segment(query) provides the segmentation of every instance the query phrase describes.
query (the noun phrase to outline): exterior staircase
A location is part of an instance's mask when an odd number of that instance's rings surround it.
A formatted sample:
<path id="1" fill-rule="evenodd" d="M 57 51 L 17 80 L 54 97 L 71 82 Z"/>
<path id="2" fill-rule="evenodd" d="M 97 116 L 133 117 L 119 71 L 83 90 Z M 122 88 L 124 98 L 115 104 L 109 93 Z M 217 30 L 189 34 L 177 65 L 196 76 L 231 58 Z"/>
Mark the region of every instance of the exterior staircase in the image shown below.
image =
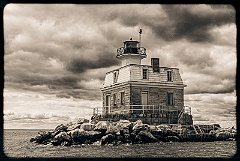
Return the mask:
<path id="1" fill-rule="evenodd" d="M 195 131 L 196 134 L 198 134 L 202 135 L 203 133 L 202 129 L 198 126 L 200 125 L 193 125 L 193 127 Z"/>

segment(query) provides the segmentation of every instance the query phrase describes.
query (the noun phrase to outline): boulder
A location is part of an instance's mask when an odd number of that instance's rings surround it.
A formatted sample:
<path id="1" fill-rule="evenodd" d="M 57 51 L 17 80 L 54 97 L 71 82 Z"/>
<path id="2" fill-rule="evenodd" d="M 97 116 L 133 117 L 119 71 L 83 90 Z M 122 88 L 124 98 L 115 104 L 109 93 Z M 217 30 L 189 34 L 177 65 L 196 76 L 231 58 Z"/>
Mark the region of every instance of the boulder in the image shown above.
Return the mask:
<path id="1" fill-rule="evenodd" d="M 137 134 L 141 131 L 151 132 L 150 131 L 149 125 L 145 124 L 140 125 L 136 124 L 133 128 L 133 131 Z"/>
<path id="2" fill-rule="evenodd" d="M 141 144 L 143 143 L 142 139 L 140 135 L 136 135 L 133 141 L 134 143 Z"/>
<path id="3" fill-rule="evenodd" d="M 229 138 L 236 138 L 236 136 L 237 132 L 235 128 L 234 127 L 232 128 L 220 128 L 217 130 L 215 132 L 217 139 L 218 140 L 229 140 Z"/>
<path id="4" fill-rule="evenodd" d="M 226 140 L 230 138 L 231 138 L 231 136 L 230 132 L 226 131 L 222 132 L 217 132 L 216 134 L 217 140 L 222 141 L 222 140 Z"/>
<path id="5" fill-rule="evenodd" d="M 165 124 L 161 124 L 159 125 L 158 125 L 155 127 L 159 130 L 165 131 L 166 130 L 170 130 L 171 128 L 169 125 Z"/>
<path id="6" fill-rule="evenodd" d="M 92 142 L 96 142 L 96 141 L 101 139 L 103 135 L 102 134 L 101 132 L 97 131 L 86 131 L 82 129 L 76 129 L 72 131 L 70 131 L 67 133 L 71 136 L 73 141 L 77 143 L 86 143 L 91 144 Z"/>
<path id="7" fill-rule="evenodd" d="M 146 131 L 141 131 L 138 133 L 138 137 L 139 135 L 141 137 L 141 141 L 145 142 L 143 143 L 148 143 L 159 142 L 159 140 L 153 136 L 150 132 Z"/>
<path id="8" fill-rule="evenodd" d="M 61 124 L 57 126 L 54 130 L 54 132 L 57 131 L 67 131 L 67 128 L 69 128 L 65 125 Z"/>
<path id="9" fill-rule="evenodd" d="M 138 121 L 133 122 L 133 126 L 132 130 L 135 130 L 138 126 L 142 126 L 143 124 L 141 120 L 136 120 Z"/>
<path id="10" fill-rule="evenodd" d="M 63 142 L 67 142 L 69 143 L 64 145 L 71 145 L 72 141 L 72 138 L 65 132 L 60 132 L 60 133 L 56 135 L 53 139 L 52 141 L 51 139 L 51 143 L 55 146 L 61 145 Z"/>
<path id="11" fill-rule="evenodd" d="M 30 142 L 34 142 L 35 140 L 35 138 L 31 138 L 30 141 Z"/>
<path id="12" fill-rule="evenodd" d="M 129 127 L 124 127 L 124 128 L 120 130 L 120 133 L 121 135 L 130 134 L 130 130 Z"/>
<path id="13" fill-rule="evenodd" d="M 30 138 L 32 139 L 30 141 L 38 143 L 42 144 L 40 143 L 45 143 L 47 141 L 52 138 L 52 133 L 50 132 L 42 131 L 44 132 L 39 132 L 37 136 L 34 138 Z"/>
<path id="14" fill-rule="evenodd" d="M 157 130 L 157 127 L 154 125 L 149 125 L 150 132 L 151 131 Z"/>
<path id="15" fill-rule="evenodd" d="M 81 124 L 76 123 L 72 124 L 74 123 L 70 123 L 66 126 L 68 126 L 67 131 L 71 131 L 77 129 L 79 129 L 81 126 Z"/>
<path id="16" fill-rule="evenodd" d="M 132 129 L 133 125 L 133 123 L 128 120 L 120 120 L 116 123 L 116 127 L 120 130 L 128 128 L 128 129 Z"/>
<path id="17" fill-rule="evenodd" d="M 58 140 L 51 140 L 51 144 L 55 146 L 61 145 L 61 142 Z"/>
<path id="18" fill-rule="evenodd" d="M 107 121 L 100 121 L 94 126 L 96 127 L 92 130 L 97 131 L 99 131 L 103 133 L 105 133 L 107 131 L 109 124 L 109 122 Z"/>
<path id="19" fill-rule="evenodd" d="M 91 142 L 95 142 L 101 139 L 103 135 L 102 134 L 101 132 L 97 131 L 87 131 L 89 134 L 89 138 L 88 138 Z"/>
<path id="20" fill-rule="evenodd" d="M 159 140 L 163 140 L 163 135 L 164 137 L 163 131 L 160 129 L 154 129 L 156 130 L 151 130 L 151 134 L 156 138 Z"/>
<path id="21" fill-rule="evenodd" d="M 118 141 L 123 141 L 123 135 L 120 134 L 120 132 L 117 132 L 115 135 L 115 140 Z"/>
<path id="22" fill-rule="evenodd" d="M 179 142 L 181 140 L 176 136 L 166 136 L 165 138 L 164 136 L 164 141 L 171 142 Z"/>
<path id="23" fill-rule="evenodd" d="M 120 129 L 117 127 L 116 126 L 114 123 L 109 123 L 107 127 L 107 130 L 105 134 L 117 134 L 115 133 L 120 132 Z"/>
<path id="24" fill-rule="evenodd" d="M 65 141 L 70 142 L 72 142 L 72 140 L 71 136 L 68 135 L 67 132 L 60 132 L 60 133 L 56 135 L 53 139 L 55 140 L 59 140 L 61 142 Z"/>
<path id="25" fill-rule="evenodd" d="M 164 130 L 164 136 L 177 136 L 177 132 L 169 129 L 168 128 L 165 132 Z"/>
<path id="26" fill-rule="evenodd" d="M 212 124 L 214 125 L 214 129 L 212 130 L 216 130 L 221 129 L 221 126 L 218 124 Z"/>
<path id="27" fill-rule="evenodd" d="M 95 127 L 95 125 L 90 123 L 83 123 L 80 128 L 81 129 L 87 131 L 92 131 Z"/>
<path id="28" fill-rule="evenodd" d="M 123 137 L 122 141 L 124 142 L 122 143 L 131 143 L 132 142 L 132 138 L 131 138 L 130 134 L 124 134 Z M 120 139 L 119 141 L 121 141 Z"/>
<path id="29" fill-rule="evenodd" d="M 61 132 L 67 132 L 68 126 L 61 124 L 62 125 L 58 125 L 52 132 L 52 137 L 53 137 L 60 133 Z"/>
<path id="30" fill-rule="evenodd" d="M 78 118 L 77 124 L 89 123 L 89 120 L 88 120 L 84 118 Z"/>
<path id="31" fill-rule="evenodd" d="M 69 132 L 74 142 L 80 143 L 80 144 L 85 142 L 85 141 L 89 139 L 89 137 L 90 137 L 88 132 L 81 129 L 76 129 L 74 130 L 70 132 Z"/>
<path id="32" fill-rule="evenodd" d="M 103 145 L 111 143 L 115 140 L 115 136 L 112 134 L 108 134 L 104 136 L 101 138 L 101 145 Z"/>

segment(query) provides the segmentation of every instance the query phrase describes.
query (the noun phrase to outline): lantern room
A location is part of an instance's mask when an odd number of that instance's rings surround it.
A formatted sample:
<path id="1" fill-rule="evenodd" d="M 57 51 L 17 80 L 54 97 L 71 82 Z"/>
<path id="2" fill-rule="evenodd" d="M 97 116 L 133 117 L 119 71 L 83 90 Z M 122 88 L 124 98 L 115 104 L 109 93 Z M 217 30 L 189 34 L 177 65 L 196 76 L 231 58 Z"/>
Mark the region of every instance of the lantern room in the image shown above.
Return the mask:
<path id="1" fill-rule="evenodd" d="M 132 40 L 131 39 L 124 42 L 124 47 L 121 47 L 117 49 L 117 58 L 122 60 L 122 66 L 128 65 L 131 64 L 137 64 L 141 65 L 141 61 L 142 59 L 147 57 L 146 53 L 146 49 L 144 47 L 140 47 L 140 43 L 138 41 Z"/>

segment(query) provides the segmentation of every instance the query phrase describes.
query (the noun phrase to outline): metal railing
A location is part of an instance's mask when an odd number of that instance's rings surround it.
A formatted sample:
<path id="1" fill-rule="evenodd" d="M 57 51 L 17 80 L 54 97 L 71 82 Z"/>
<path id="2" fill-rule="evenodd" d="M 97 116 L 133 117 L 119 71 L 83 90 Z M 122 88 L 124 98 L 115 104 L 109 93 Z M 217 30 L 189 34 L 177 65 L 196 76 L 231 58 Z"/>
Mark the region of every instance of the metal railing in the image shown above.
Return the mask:
<path id="1" fill-rule="evenodd" d="M 101 107 L 99 108 L 94 108 L 93 110 L 93 114 L 97 114 L 114 113 L 119 113 L 123 114 L 134 113 L 143 113 L 141 114 L 148 113 L 155 114 L 159 113 L 168 112 L 177 112 L 178 118 L 180 120 L 184 113 L 191 115 L 191 107 L 189 106 L 184 106 L 180 112 L 177 110 L 164 109 L 164 106 L 162 105 L 125 105 L 116 109 L 116 107 L 109 106 L 106 108 Z M 109 107 L 111 109 L 108 111 Z"/>
<path id="2" fill-rule="evenodd" d="M 146 48 L 142 47 L 130 48 L 128 48 L 121 47 L 117 49 L 117 57 L 123 55 L 121 54 L 131 53 L 135 54 L 146 55 Z"/>
<path id="3" fill-rule="evenodd" d="M 104 113 L 102 112 L 104 112 L 102 107 L 100 108 L 93 108 L 93 115 L 100 115 Z"/>
<path id="4" fill-rule="evenodd" d="M 141 114 L 149 113 L 153 114 L 157 114 L 171 112 L 176 112 L 179 118 L 179 111 L 177 110 L 171 110 L 167 108 L 165 108 L 165 110 L 163 105 L 125 105 L 117 108 L 116 107 L 110 106 L 103 108 L 94 108 L 93 110 L 93 114 L 112 114 L 116 113 L 125 114 L 130 114 L 134 113 Z M 109 109 L 110 107 L 110 111 Z"/>

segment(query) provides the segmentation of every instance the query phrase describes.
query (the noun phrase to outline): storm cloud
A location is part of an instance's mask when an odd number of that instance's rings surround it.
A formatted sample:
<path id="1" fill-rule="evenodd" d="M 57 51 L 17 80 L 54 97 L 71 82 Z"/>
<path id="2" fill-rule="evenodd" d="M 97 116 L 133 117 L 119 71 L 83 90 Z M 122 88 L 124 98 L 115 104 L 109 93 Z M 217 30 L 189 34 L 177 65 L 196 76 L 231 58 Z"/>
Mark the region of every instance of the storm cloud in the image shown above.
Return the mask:
<path id="1" fill-rule="evenodd" d="M 235 9 L 229 6 L 225 7 L 221 7 L 221 5 L 218 7 L 207 5 L 164 5 L 162 7 L 166 14 L 168 19 L 170 23 L 165 26 L 154 26 L 153 28 L 157 35 L 165 40 L 169 41 L 178 40 L 184 38 L 192 42 L 210 42 L 215 41 L 211 33 L 211 29 L 218 26 L 234 23 L 235 21 L 235 15 L 234 17 Z M 169 24 L 172 27 L 169 32 Z M 162 32 L 166 30 L 168 32 Z"/>
<path id="2" fill-rule="evenodd" d="M 110 50 L 110 49 L 108 50 L 105 48 L 100 47 L 100 48 L 96 50 L 100 52 L 98 53 L 96 53 L 92 58 L 86 59 L 79 58 L 70 60 L 69 64 L 68 62 L 66 69 L 74 73 L 82 73 L 89 69 L 94 69 L 111 67 L 112 66 L 121 64 L 120 63 L 120 61 L 116 59 L 115 55 L 113 54 L 114 53 L 109 51 L 114 51 L 114 49 Z M 87 56 L 87 53 L 86 54 Z"/>
<path id="3" fill-rule="evenodd" d="M 58 115 L 61 116 L 66 113 L 65 108 L 74 106 L 74 110 L 80 109 L 89 117 L 93 106 L 101 108 L 102 98 L 101 89 L 107 71 L 113 70 L 121 66 L 121 61 L 116 58 L 116 49 L 122 46 L 124 41 L 132 37 L 135 41 L 139 39 L 139 28 L 143 30 L 141 45 L 147 49 L 147 58 L 142 60 L 142 64 L 150 64 L 151 57 L 160 57 L 160 66 L 174 67 L 179 68 L 182 79 L 187 86 L 184 91 L 187 96 L 186 103 L 195 106 L 195 112 L 196 120 L 202 120 L 215 121 L 218 115 L 224 120 L 233 116 L 231 109 L 235 106 L 226 101 L 221 103 L 227 110 L 228 115 L 223 115 L 224 112 L 212 114 L 212 118 L 206 114 L 206 118 L 201 117 L 199 109 L 211 103 L 214 109 L 220 106 L 215 98 L 218 93 L 224 99 L 231 99 L 233 103 L 236 98 L 235 93 L 236 65 L 236 17 L 235 9 L 230 5 L 175 5 L 141 4 L 83 5 L 63 4 L 8 4 L 4 10 L 4 73 L 4 84 L 5 89 L 4 96 L 8 98 L 4 102 L 4 112 L 9 121 L 18 118 L 26 123 L 28 114 L 30 120 L 44 116 L 49 123 L 49 117 L 60 107 Z M 36 113 L 30 115 L 27 111 L 21 114 L 27 107 L 36 107 Z M 209 96 L 209 103 L 202 99 L 202 93 Z M 78 105 L 87 100 L 91 102 L 83 106 Z M 41 111 L 49 111 L 49 114 L 42 115 Z M 68 112 L 68 118 L 73 114 Z M 200 98 L 194 97 L 201 94 Z M 12 93 L 20 93 L 16 96 Z M 39 105 L 43 105 L 42 110 Z M 48 110 L 50 105 L 52 110 Z M 40 125 L 42 122 L 35 123 Z"/>

